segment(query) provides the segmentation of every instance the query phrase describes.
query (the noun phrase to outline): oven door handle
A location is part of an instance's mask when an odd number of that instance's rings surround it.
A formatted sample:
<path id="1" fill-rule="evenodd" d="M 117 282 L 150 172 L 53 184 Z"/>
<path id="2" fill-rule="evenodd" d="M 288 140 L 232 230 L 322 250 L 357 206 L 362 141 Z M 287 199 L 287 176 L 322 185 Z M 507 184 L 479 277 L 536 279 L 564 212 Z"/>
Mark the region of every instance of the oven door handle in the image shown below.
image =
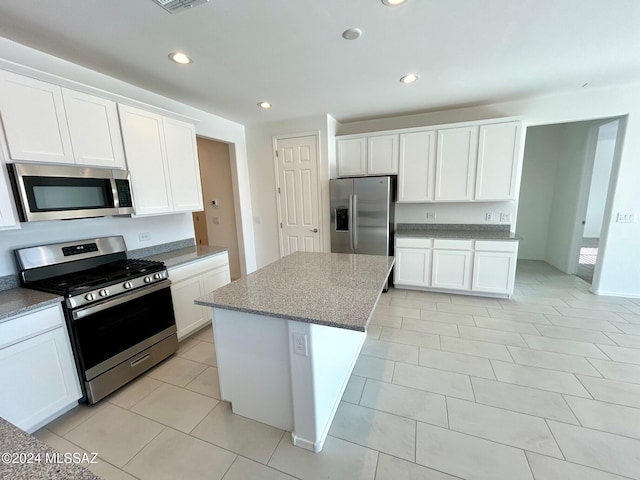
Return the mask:
<path id="1" fill-rule="evenodd" d="M 111 300 L 108 300 L 102 303 L 82 308 L 72 312 L 72 316 L 73 320 L 78 320 L 86 317 L 90 315 L 113 307 L 144 296 L 162 289 L 169 287 L 171 283 L 170 279 L 166 279 L 153 285 L 135 290 L 130 293 L 119 296 Z"/>

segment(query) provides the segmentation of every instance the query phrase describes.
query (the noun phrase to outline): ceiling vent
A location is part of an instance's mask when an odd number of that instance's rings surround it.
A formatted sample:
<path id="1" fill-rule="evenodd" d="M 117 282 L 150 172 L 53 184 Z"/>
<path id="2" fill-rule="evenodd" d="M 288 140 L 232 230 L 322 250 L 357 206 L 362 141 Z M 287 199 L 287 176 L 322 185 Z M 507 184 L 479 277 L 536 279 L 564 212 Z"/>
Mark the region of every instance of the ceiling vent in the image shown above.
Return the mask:
<path id="1" fill-rule="evenodd" d="M 153 2 L 159 5 L 163 8 L 168 12 L 172 14 L 187 10 L 193 7 L 209 2 L 209 0 L 153 0 Z"/>

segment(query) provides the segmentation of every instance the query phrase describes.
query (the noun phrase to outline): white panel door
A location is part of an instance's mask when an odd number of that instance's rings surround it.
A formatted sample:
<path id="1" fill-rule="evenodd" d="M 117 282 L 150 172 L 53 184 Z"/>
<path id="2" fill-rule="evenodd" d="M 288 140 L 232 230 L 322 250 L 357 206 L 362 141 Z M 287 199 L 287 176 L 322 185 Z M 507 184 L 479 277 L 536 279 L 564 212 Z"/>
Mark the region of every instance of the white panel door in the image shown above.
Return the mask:
<path id="1" fill-rule="evenodd" d="M 201 275 L 200 275 L 176 282 L 171 284 L 171 291 L 176 322 L 178 341 L 205 323 L 211 315 L 207 312 L 210 309 L 195 304 L 194 299 L 202 297 L 204 293 L 203 280 Z"/>
<path id="2" fill-rule="evenodd" d="M 398 202 L 417 203 L 433 201 L 435 184 L 435 150 L 436 140 L 435 131 L 425 131 L 400 134 L 400 148 L 398 182 Z"/>
<path id="3" fill-rule="evenodd" d="M 28 432 L 38 429 L 42 422 L 79 399 L 81 394 L 74 361 L 72 356 L 66 331 L 62 326 L 0 350 L 0 416 Z"/>
<path id="4" fill-rule="evenodd" d="M 437 140 L 435 201 L 473 201 L 476 170 L 478 130 L 477 126 L 438 130 L 438 142 Z"/>
<path id="5" fill-rule="evenodd" d="M 317 172 L 317 140 L 315 136 L 308 136 L 282 139 L 277 139 L 277 167 L 279 195 L 279 208 L 281 224 L 280 232 L 281 250 L 282 257 L 297 251 L 314 252 L 320 252 L 319 213 L 319 202 Z"/>
<path id="6" fill-rule="evenodd" d="M 153 113 L 132 107 L 118 104 L 128 169 L 130 173 L 136 215 L 142 215 L 167 213 L 172 211 L 171 194 L 166 167 L 166 155 L 162 117 Z"/>
<path id="7" fill-rule="evenodd" d="M 109 100 L 80 92 L 63 88 L 62 91 L 76 165 L 77 164 L 125 169 L 124 153 L 116 104 Z"/>
<path id="8" fill-rule="evenodd" d="M 194 125 L 169 118 L 163 118 L 163 122 L 169 175 L 172 197 L 173 211 L 198 211 L 203 209 L 202 191 Z"/>
<path id="9" fill-rule="evenodd" d="M 484 252 L 476 251 L 474 256 L 472 290 L 481 292 L 511 294 L 513 293 L 515 274 L 516 270 L 517 254 L 505 252 Z"/>
<path id="10" fill-rule="evenodd" d="M 387 135 L 368 137 L 367 142 L 367 175 L 377 175 L 398 174 L 398 158 L 399 154 L 398 141 L 399 137 L 397 133 L 391 135 Z"/>
<path id="11" fill-rule="evenodd" d="M 515 199 L 518 167 L 519 161 L 521 126 L 520 122 L 511 122 L 498 124 L 480 126 L 475 197 L 476 200 L 508 200 Z"/>
<path id="12" fill-rule="evenodd" d="M 394 269 L 394 284 L 399 285 L 427 287 L 430 285 L 431 267 L 431 249 L 422 249 L 416 248 L 396 247 L 395 252 L 396 261 Z"/>
<path id="13" fill-rule="evenodd" d="M 367 158 L 366 149 L 367 145 L 365 136 L 360 138 L 343 139 L 337 140 L 337 172 L 338 176 L 358 176 L 367 174 Z"/>
<path id="14" fill-rule="evenodd" d="M 0 71 L 0 108 L 9 154 L 11 160 L 26 160 L 61 163 L 74 163 L 74 159 L 61 90 L 58 86 L 5 71 Z"/>
<path id="15" fill-rule="evenodd" d="M 446 289 L 469 290 L 471 287 L 471 251 L 433 249 L 433 256 L 432 279 L 432 287 Z"/>

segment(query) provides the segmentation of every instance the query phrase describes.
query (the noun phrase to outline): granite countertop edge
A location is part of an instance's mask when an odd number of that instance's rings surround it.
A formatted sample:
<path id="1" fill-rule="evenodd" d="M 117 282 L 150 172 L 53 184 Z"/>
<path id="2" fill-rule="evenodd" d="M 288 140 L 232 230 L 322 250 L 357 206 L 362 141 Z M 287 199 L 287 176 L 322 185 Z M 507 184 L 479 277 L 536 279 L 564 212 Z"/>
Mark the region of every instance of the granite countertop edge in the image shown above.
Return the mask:
<path id="1" fill-rule="evenodd" d="M 13 318 L 39 310 L 51 305 L 59 304 L 63 301 L 63 297 L 58 295 L 22 288 L 16 288 L 0 292 L 0 324 Z"/>
<path id="2" fill-rule="evenodd" d="M 143 258 L 150 260 L 162 261 L 167 268 L 173 268 L 195 262 L 208 257 L 217 255 L 224 252 L 228 251 L 228 247 L 216 246 L 192 246 L 169 251 L 167 252 L 151 255 Z"/>

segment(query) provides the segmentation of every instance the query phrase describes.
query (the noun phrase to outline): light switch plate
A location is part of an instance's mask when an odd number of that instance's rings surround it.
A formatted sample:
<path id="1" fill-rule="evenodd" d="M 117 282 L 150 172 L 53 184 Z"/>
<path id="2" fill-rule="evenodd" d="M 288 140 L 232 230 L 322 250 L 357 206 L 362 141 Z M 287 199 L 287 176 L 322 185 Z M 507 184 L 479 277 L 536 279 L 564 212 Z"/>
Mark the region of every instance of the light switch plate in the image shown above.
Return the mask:
<path id="1" fill-rule="evenodd" d="M 617 223 L 635 223 L 635 214 L 633 213 L 625 213 L 619 212 L 617 215 Z"/>
<path id="2" fill-rule="evenodd" d="M 151 240 L 151 236 L 150 232 L 145 232 L 143 233 L 139 233 L 138 237 L 140 242 L 147 241 Z"/>
<path id="3" fill-rule="evenodd" d="M 294 353 L 301 356 L 308 356 L 307 337 L 305 334 L 297 333 L 292 333 L 293 341 L 293 345 Z"/>
<path id="4" fill-rule="evenodd" d="M 426 218 L 429 220 L 435 220 L 436 218 L 436 212 L 426 212 Z"/>
<path id="5" fill-rule="evenodd" d="M 511 215 L 512 214 L 503 212 L 501 213 L 500 214 L 500 221 L 503 222 L 509 222 L 511 219 Z"/>

